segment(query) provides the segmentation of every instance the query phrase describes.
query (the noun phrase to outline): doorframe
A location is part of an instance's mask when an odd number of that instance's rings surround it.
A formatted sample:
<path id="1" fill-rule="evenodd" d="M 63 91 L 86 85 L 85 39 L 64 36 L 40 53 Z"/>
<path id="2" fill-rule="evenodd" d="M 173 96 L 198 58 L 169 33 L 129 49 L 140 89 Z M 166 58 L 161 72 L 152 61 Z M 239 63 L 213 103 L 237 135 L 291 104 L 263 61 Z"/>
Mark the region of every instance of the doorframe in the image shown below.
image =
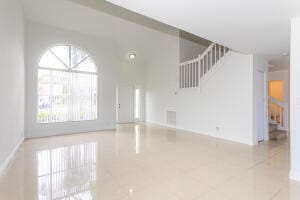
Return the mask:
<path id="1" fill-rule="evenodd" d="M 255 127 L 254 125 L 255 131 L 255 138 L 254 140 L 257 145 L 258 143 L 258 134 L 257 129 L 258 131 L 257 115 L 258 117 L 257 109 L 258 103 L 257 103 L 259 91 L 257 90 L 258 88 L 258 73 L 262 73 L 263 75 L 263 81 L 264 101 L 264 118 L 264 132 L 263 137 L 264 135 L 263 141 L 268 141 L 269 139 L 269 128 L 268 126 L 269 122 L 268 113 L 269 115 L 268 108 L 268 78 L 267 74 L 268 72 L 263 70 L 257 69 L 255 70 L 256 76 L 256 82 L 255 86 L 257 91 L 256 90 L 255 101 Z"/>

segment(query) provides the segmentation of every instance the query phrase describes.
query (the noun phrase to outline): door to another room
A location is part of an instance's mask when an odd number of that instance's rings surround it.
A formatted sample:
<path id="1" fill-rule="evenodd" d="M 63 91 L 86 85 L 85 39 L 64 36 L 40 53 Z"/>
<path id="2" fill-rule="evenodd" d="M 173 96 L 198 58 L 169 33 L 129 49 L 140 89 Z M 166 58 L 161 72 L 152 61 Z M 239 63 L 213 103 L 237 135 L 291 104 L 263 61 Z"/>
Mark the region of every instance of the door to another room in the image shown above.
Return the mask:
<path id="1" fill-rule="evenodd" d="M 130 86 L 119 86 L 117 89 L 117 122 L 120 123 L 133 123 L 134 121 L 134 87 Z"/>

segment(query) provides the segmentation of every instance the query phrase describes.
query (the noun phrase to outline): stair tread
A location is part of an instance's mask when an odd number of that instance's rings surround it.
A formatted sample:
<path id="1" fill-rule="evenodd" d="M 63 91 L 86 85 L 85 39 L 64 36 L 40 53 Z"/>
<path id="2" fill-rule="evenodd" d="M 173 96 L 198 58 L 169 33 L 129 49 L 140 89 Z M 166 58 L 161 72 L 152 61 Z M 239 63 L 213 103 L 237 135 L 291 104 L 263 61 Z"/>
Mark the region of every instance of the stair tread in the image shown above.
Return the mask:
<path id="1" fill-rule="evenodd" d="M 270 139 L 273 139 L 278 140 L 287 138 L 287 131 L 279 130 L 277 130 L 272 132 L 268 135 L 270 135 Z"/>
<path id="2" fill-rule="evenodd" d="M 270 133 L 276 131 L 277 129 L 277 124 L 273 124 L 269 123 L 269 131 Z"/>
<path id="3" fill-rule="evenodd" d="M 273 131 L 272 133 L 269 134 L 287 134 L 287 131 L 279 130 L 275 130 L 277 131 Z"/>

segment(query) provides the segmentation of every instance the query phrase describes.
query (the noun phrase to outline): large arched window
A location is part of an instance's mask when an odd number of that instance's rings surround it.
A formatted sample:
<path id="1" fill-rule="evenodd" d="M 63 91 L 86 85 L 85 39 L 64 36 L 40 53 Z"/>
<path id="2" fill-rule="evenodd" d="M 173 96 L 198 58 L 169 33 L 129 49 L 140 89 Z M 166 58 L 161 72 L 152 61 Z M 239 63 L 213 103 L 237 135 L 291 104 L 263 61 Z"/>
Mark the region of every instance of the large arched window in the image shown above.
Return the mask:
<path id="1" fill-rule="evenodd" d="M 77 47 L 70 45 L 58 45 L 50 48 L 41 56 L 38 67 L 38 112 L 37 121 L 40 123 L 47 123 L 73 121 L 93 120 L 97 120 L 97 71 L 96 66 L 92 58 L 84 51 Z"/>

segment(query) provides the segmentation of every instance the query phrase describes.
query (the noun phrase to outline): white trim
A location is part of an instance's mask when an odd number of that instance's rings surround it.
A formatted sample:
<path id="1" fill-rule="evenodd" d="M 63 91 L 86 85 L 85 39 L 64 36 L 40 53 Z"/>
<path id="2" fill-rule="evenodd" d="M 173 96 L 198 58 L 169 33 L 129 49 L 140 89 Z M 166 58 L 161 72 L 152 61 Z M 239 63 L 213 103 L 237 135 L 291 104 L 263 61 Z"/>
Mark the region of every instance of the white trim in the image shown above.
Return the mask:
<path id="1" fill-rule="evenodd" d="M 5 174 L 6 171 L 10 166 L 15 157 L 15 156 L 18 151 L 24 140 L 24 137 L 22 137 L 20 141 L 19 141 L 15 147 L 4 161 L 0 167 L 0 177 Z"/>
<path id="2" fill-rule="evenodd" d="M 262 141 L 269 141 L 269 125 L 268 127 L 269 122 L 268 101 L 269 103 L 268 94 L 268 81 L 267 72 L 263 70 L 259 69 L 255 69 L 254 72 L 255 73 L 263 73 L 263 90 L 264 92 L 263 96 L 264 102 L 263 101 L 264 112 L 263 116 L 264 120 L 264 125 L 263 123 L 264 131 L 263 139 Z M 257 127 L 258 129 L 257 114 L 257 109 L 258 103 L 257 105 L 258 92 L 257 83 L 256 83 L 255 84 L 255 89 L 257 90 L 255 96 L 254 103 L 255 101 L 254 108 L 255 112 L 254 120 L 254 124 L 253 126 L 255 130 L 254 139 L 254 143 L 257 144 L 260 142 L 258 139 L 258 134 Z M 258 75 L 256 74 L 253 75 L 257 77 L 258 79 Z M 258 80 L 256 78 L 256 81 L 257 82 Z"/>
<path id="3" fill-rule="evenodd" d="M 296 181 L 300 181 L 300 171 L 290 170 L 290 176 L 289 174 L 290 179 Z"/>
<path id="4" fill-rule="evenodd" d="M 251 146 L 253 146 L 256 144 L 252 143 L 248 143 L 240 141 L 235 140 L 230 138 L 221 137 L 213 136 L 215 135 L 206 134 L 202 132 L 197 131 L 199 130 L 188 129 L 181 127 L 177 126 L 169 125 L 165 123 L 155 122 L 156 121 L 145 120 L 145 122 L 151 124 L 165 127 L 188 132 L 196 134 L 198 134 L 209 137 L 222 140 L 236 143 L 243 144 Z"/>

